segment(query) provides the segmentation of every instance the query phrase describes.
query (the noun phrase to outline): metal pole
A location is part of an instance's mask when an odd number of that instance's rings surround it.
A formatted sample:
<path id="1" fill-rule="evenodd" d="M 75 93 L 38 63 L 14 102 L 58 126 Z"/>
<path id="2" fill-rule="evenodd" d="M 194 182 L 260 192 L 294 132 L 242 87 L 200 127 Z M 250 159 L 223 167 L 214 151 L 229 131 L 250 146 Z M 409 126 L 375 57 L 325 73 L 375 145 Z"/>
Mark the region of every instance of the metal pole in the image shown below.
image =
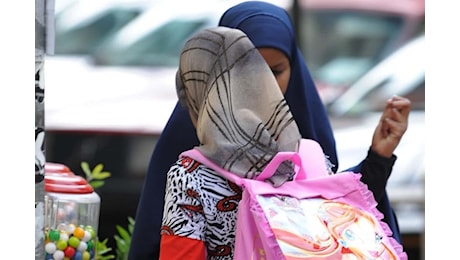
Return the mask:
<path id="1" fill-rule="evenodd" d="M 46 161 L 45 156 L 44 143 L 45 139 L 44 110 L 44 66 L 45 54 L 49 53 L 52 54 L 54 50 L 54 0 L 35 0 L 35 260 L 41 260 L 45 259 L 45 232 L 44 228 L 45 220 L 45 207 L 44 203 L 45 187 L 44 178 Z"/>

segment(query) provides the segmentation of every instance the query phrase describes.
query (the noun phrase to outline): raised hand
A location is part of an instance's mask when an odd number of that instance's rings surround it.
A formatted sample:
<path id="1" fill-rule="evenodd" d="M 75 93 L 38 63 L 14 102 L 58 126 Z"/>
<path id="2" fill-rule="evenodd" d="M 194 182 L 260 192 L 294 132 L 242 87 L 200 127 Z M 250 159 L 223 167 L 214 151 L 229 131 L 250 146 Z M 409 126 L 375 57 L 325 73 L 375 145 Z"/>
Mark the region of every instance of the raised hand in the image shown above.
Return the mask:
<path id="1" fill-rule="evenodd" d="M 405 97 L 394 96 L 387 100 L 385 108 L 373 135 L 371 149 L 381 156 L 388 158 L 392 156 L 394 151 L 400 142 L 408 126 L 408 119 L 411 106 L 411 101 Z"/>

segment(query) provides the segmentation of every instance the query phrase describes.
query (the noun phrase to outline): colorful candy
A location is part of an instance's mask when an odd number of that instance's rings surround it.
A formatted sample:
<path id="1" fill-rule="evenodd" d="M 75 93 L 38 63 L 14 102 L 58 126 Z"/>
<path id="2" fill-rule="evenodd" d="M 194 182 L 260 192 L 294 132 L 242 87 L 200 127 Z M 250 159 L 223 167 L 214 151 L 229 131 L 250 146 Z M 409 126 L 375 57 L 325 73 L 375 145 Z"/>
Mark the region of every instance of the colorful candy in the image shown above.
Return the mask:
<path id="1" fill-rule="evenodd" d="M 49 231 L 48 236 L 49 240 L 54 241 L 55 241 L 59 240 L 60 236 L 60 234 L 58 230 L 50 230 L 50 233 Z"/>
<path id="2" fill-rule="evenodd" d="M 62 251 L 63 250 L 67 247 L 67 242 L 68 241 L 64 240 L 61 239 L 57 241 L 56 244 L 57 249 Z"/>
<path id="3" fill-rule="evenodd" d="M 57 250 L 53 255 L 53 259 L 57 260 L 61 260 L 64 259 L 64 252 L 59 250 Z"/>
<path id="4" fill-rule="evenodd" d="M 69 238 L 69 244 L 71 247 L 76 248 L 79 246 L 80 242 L 80 240 L 76 237 L 73 236 Z"/>
<path id="5" fill-rule="evenodd" d="M 94 228 L 90 226 L 76 226 L 72 224 L 67 225 L 65 224 L 60 224 L 57 229 L 51 229 L 46 231 L 46 235 L 47 241 L 45 245 L 46 259 L 61 260 L 93 260 L 95 256 L 94 240 L 96 239 Z"/>
<path id="6" fill-rule="evenodd" d="M 70 246 L 69 246 L 65 248 L 64 251 L 65 256 L 70 258 L 74 256 L 76 252 L 75 248 L 74 248 Z"/>
<path id="7" fill-rule="evenodd" d="M 80 227 L 76 227 L 73 233 L 74 236 L 81 240 L 84 237 L 85 233 L 84 229 Z"/>
<path id="8" fill-rule="evenodd" d="M 57 249 L 56 244 L 52 242 L 48 242 L 47 244 L 46 242 L 45 248 L 45 252 L 48 254 L 53 254 L 56 250 Z"/>
<path id="9" fill-rule="evenodd" d="M 81 241 L 78 246 L 77 249 L 77 250 L 82 252 L 88 250 L 88 246 L 86 242 L 85 241 Z"/>

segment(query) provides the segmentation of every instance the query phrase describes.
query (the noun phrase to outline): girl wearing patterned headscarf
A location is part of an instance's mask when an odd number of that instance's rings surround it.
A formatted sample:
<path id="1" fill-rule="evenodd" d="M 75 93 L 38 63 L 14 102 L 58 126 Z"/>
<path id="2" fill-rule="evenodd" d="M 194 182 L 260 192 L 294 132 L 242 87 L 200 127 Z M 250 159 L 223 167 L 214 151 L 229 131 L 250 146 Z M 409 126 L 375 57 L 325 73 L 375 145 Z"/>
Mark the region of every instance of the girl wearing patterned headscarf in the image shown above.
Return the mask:
<path id="1" fill-rule="evenodd" d="M 216 27 L 199 32 L 187 41 L 181 54 L 179 68 L 176 78 L 177 93 L 181 104 L 188 109 L 191 118 L 195 125 L 200 145 L 196 147 L 207 159 L 224 169 L 245 178 L 256 178 L 278 151 L 296 151 L 301 136 L 287 104 L 274 76 L 264 59 L 244 33 L 239 30 L 226 27 Z M 241 198 L 240 188 L 200 162 L 185 157 L 180 159 L 171 168 L 167 175 L 166 190 L 160 254 L 160 259 L 233 259 L 237 205 Z M 274 187 L 292 179 L 294 172 L 292 164 L 286 162 L 270 180 Z"/>

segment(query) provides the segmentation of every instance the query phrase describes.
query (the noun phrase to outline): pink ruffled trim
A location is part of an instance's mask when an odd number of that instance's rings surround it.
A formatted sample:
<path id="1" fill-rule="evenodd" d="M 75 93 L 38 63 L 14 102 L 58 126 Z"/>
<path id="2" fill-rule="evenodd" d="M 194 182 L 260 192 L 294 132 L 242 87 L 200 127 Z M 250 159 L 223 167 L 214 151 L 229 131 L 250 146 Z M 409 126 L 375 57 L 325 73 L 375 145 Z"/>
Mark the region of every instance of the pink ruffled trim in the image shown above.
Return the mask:
<path id="1" fill-rule="evenodd" d="M 402 260 L 407 260 L 408 258 L 407 254 L 404 250 L 402 245 L 398 241 L 392 237 L 392 232 L 388 224 L 383 221 L 382 220 L 384 216 L 377 208 L 377 203 L 374 197 L 372 192 L 369 190 L 367 185 L 361 181 L 361 173 L 356 173 L 352 175 L 357 181 L 359 190 L 363 198 L 365 198 L 368 204 L 368 208 L 371 212 L 377 219 L 380 223 L 383 230 L 387 236 L 393 248 L 398 256 Z"/>

